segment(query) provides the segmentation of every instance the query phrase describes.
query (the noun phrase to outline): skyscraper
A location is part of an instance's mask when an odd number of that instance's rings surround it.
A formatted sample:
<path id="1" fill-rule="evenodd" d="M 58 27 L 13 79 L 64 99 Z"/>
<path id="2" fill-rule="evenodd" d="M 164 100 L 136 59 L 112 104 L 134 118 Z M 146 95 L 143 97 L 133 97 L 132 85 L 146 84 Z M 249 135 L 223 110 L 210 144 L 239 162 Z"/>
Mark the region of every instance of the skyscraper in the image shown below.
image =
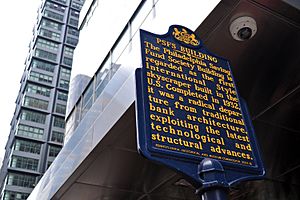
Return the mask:
<path id="1" fill-rule="evenodd" d="M 16 101 L 16 108 L 11 123 L 11 128 L 6 147 L 5 157 L 3 161 L 0 175 L 1 195 L 1 199 L 9 200 L 14 199 L 26 199 L 40 178 L 51 164 L 59 152 L 62 147 L 64 136 L 66 104 L 68 96 L 69 83 L 73 57 L 73 52 L 78 42 L 79 32 L 77 28 L 78 25 L 79 13 L 85 0 L 43 0 L 38 12 L 37 21 L 33 30 L 33 38 L 29 46 L 29 52 L 25 62 L 25 68 L 21 80 L 21 86 Z"/>

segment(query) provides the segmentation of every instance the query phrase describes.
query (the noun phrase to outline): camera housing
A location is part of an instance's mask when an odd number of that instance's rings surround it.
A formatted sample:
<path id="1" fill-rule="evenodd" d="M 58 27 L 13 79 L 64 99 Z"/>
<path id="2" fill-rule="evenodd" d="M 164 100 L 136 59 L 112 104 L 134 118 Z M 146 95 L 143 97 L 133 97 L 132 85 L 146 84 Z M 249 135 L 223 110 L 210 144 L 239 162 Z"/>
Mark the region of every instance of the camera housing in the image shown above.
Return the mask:
<path id="1" fill-rule="evenodd" d="M 251 17 L 247 16 L 243 16 L 238 18 L 237 18 L 231 22 L 229 29 L 232 36 L 235 40 L 239 41 L 243 41 L 251 39 L 256 33 L 257 32 L 257 28 L 256 21 Z"/>

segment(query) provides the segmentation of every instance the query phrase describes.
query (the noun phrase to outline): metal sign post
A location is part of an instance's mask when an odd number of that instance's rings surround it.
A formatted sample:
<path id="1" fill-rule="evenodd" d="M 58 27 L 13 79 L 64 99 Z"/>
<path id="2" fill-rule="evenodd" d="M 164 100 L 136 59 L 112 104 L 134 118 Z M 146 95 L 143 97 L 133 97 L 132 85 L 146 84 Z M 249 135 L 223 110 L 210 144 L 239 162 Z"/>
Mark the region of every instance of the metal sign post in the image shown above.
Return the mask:
<path id="1" fill-rule="evenodd" d="M 200 196 L 202 200 L 227 200 L 228 190 L 229 185 L 228 184 L 225 177 L 225 173 L 223 167 L 220 162 L 217 161 L 217 160 L 205 158 L 201 162 L 198 167 L 198 172 L 199 178 L 202 182 L 202 186 L 198 189 L 197 189 L 196 193 Z"/>

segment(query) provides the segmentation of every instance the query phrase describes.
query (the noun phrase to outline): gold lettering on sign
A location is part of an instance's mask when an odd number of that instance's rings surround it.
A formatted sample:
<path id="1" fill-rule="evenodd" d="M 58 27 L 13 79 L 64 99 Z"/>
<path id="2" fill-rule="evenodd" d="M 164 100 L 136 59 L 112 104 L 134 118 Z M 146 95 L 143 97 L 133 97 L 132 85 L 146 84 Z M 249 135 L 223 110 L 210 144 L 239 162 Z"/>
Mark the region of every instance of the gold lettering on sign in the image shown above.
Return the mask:
<path id="1" fill-rule="evenodd" d="M 148 41 L 144 41 L 144 59 L 147 81 L 148 108 L 150 112 L 149 119 L 151 132 L 150 136 L 155 148 L 178 152 L 190 155 L 201 156 L 236 163 L 253 166 L 253 155 L 251 143 L 242 114 L 237 94 L 229 67 L 222 66 L 221 59 L 208 54 L 204 51 L 192 49 L 167 40 L 168 39 L 155 38 L 152 42 Z M 193 33 L 190 33 L 185 29 L 174 28 L 173 35 L 176 39 L 186 44 L 197 46 L 200 42 Z"/>

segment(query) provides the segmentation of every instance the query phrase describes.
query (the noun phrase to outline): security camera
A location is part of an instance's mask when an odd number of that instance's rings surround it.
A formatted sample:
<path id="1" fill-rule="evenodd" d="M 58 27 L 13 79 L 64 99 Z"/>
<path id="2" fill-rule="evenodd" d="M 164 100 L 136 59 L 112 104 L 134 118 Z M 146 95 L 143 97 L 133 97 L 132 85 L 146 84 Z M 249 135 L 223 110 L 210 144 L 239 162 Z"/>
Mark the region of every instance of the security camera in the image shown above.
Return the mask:
<path id="1" fill-rule="evenodd" d="M 230 25 L 230 32 L 232 36 L 235 40 L 242 41 L 248 40 L 250 39 L 256 34 L 257 30 L 257 26 L 255 21 L 252 17 L 244 16 L 242 17 L 240 17 L 232 21 Z"/>

